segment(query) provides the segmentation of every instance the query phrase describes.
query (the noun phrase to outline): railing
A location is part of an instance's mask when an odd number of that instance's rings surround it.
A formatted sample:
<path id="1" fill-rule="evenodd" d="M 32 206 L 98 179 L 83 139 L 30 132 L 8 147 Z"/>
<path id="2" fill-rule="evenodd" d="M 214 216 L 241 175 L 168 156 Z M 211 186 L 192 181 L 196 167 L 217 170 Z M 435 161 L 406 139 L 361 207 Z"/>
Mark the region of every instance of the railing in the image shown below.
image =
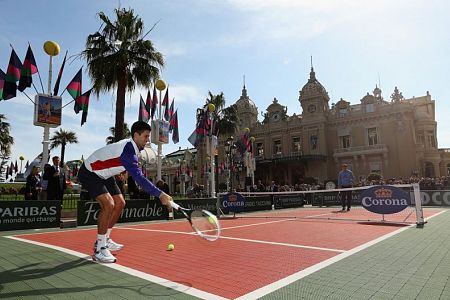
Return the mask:
<path id="1" fill-rule="evenodd" d="M 367 153 L 374 152 L 383 152 L 387 151 L 387 146 L 384 144 L 375 144 L 377 145 L 361 146 L 345 148 L 340 148 L 334 149 L 334 153 L 336 154 L 343 153 L 349 153 L 364 152 L 369 152 Z"/>

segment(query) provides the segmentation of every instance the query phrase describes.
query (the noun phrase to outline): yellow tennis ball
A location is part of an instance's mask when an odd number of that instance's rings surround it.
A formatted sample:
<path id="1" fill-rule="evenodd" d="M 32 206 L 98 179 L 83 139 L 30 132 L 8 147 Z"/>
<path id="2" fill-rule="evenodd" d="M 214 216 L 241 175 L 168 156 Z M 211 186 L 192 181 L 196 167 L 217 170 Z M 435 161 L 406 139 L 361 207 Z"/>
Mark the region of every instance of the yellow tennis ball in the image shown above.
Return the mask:
<path id="1" fill-rule="evenodd" d="M 169 245 L 168 243 L 167 250 L 168 251 L 173 251 L 175 247 L 174 244 L 170 243 Z"/>
<path id="2" fill-rule="evenodd" d="M 215 217 L 210 216 L 209 215 L 208 220 L 209 223 L 214 225 L 215 223 L 216 225 L 216 222 L 214 218 Z"/>

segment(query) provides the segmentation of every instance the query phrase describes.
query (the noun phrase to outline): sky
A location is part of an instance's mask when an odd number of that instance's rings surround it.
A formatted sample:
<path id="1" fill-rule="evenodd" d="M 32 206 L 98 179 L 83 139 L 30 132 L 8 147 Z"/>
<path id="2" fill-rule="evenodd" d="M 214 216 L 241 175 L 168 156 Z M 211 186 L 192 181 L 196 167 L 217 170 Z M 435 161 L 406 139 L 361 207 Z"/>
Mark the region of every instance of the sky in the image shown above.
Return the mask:
<path id="1" fill-rule="evenodd" d="M 288 106 L 288 115 L 301 114 L 302 110 L 298 100 L 299 92 L 309 77 L 312 56 L 316 76 L 329 93 L 331 106 L 342 98 L 356 105 L 367 92 L 371 93 L 377 83 L 381 88 L 383 97 L 388 101 L 396 85 L 406 98 L 425 96 L 428 90 L 436 104 L 438 148 L 450 148 L 450 125 L 447 121 L 450 111 L 448 85 L 450 69 L 449 0 L 378 0 L 328 0 L 320 1 L 298 0 L 130 0 L 126 1 L 48 0 L 33 1 L 17 0 L 0 0 L 3 16 L 0 20 L 0 68 L 6 72 L 12 45 L 23 61 L 29 42 L 35 56 L 45 92 L 49 76 L 49 56 L 43 52 L 43 43 L 48 40 L 57 41 L 61 48 L 61 54 L 53 58 L 52 89 L 66 50 L 71 56 L 64 71 L 60 91 L 64 89 L 79 69 L 83 67 L 83 92 L 91 87 L 85 61 L 75 56 L 85 49 L 86 37 L 100 29 L 101 22 L 97 14 L 102 11 L 113 19 L 116 7 L 131 8 L 143 19 L 146 30 L 157 24 L 147 37 L 164 56 L 165 66 L 160 73 L 168 85 L 170 99 L 175 98 L 175 107 L 178 111 L 180 143 L 163 145 L 163 154 L 192 146 L 187 140 L 195 126 L 195 111 L 204 104 L 210 90 L 214 94 L 224 93 L 227 106 L 235 103 L 241 96 L 244 76 L 248 94 L 258 107 L 259 119 L 276 96 L 281 105 Z M 115 119 L 115 92 L 107 93 L 91 98 L 87 122 L 80 127 L 81 114 L 74 114 L 72 99 L 67 92 L 62 95 L 64 108 L 61 127 L 50 130 L 50 137 L 59 128 L 76 133 L 79 143 L 66 146 L 65 160 L 81 159 L 103 146 Z M 0 114 L 4 114 L 11 126 L 11 134 L 15 140 L 11 157 L 14 163 L 21 155 L 31 162 L 42 150 L 43 128 L 33 125 L 34 104 L 23 94 L 19 92 L 17 97 L 7 101 L 0 101 Z M 125 121 L 130 125 L 138 119 L 139 94 L 146 95 L 147 87 L 139 87 L 132 93 L 126 94 Z M 34 75 L 33 80 L 38 91 L 42 92 L 38 76 Z M 36 92 L 32 87 L 24 91 L 33 99 Z M 60 154 L 60 147 L 52 150 L 51 156 Z"/>

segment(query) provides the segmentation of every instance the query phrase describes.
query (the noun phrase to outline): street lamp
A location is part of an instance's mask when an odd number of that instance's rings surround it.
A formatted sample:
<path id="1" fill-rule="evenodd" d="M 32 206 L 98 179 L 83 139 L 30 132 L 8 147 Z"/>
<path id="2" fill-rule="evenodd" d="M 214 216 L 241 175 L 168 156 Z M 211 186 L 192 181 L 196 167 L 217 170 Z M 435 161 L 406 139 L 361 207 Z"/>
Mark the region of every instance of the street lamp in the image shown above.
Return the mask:
<path id="1" fill-rule="evenodd" d="M 233 191 L 233 179 L 232 175 L 233 163 L 233 157 L 236 151 L 237 146 L 234 142 L 234 140 L 233 136 L 231 136 L 226 140 L 225 145 L 225 152 L 226 152 L 228 177 L 227 178 L 227 190 L 232 191 Z"/>
<path id="2" fill-rule="evenodd" d="M 162 79 L 158 79 L 155 83 L 155 87 L 159 90 L 159 105 L 158 126 L 158 133 L 154 134 L 158 134 L 157 145 L 157 181 L 161 180 L 162 176 L 161 177 L 162 163 L 162 142 L 160 141 L 159 132 L 159 126 L 161 126 L 162 116 L 162 108 L 161 104 L 162 100 L 161 101 L 162 91 L 166 88 L 166 84 Z"/>

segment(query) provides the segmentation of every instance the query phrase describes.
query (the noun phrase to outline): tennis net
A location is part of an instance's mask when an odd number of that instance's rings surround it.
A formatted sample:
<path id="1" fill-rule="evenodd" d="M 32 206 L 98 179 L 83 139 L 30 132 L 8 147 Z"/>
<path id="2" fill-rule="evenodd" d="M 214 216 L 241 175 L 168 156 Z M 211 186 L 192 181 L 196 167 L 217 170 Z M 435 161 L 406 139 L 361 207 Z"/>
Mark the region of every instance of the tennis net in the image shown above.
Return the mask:
<path id="1" fill-rule="evenodd" d="M 420 194 L 419 184 L 402 184 L 400 185 L 368 186 L 345 189 L 275 192 L 250 192 L 219 194 L 217 204 L 218 218 L 281 218 L 304 219 L 345 220 L 349 221 L 406 224 L 415 224 L 421 228 L 425 223 Z M 342 209 L 342 194 L 351 192 L 351 208 Z"/>

